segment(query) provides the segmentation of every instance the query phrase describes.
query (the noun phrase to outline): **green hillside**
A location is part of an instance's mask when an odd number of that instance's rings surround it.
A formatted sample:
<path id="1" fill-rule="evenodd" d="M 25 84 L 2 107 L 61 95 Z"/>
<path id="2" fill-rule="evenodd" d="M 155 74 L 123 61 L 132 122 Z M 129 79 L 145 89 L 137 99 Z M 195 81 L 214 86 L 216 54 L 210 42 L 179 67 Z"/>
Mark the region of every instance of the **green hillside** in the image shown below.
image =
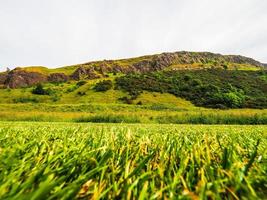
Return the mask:
<path id="1" fill-rule="evenodd" d="M 267 76 L 265 65 L 252 59 L 241 56 L 227 56 L 204 52 L 200 53 L 192 52 L 174 52 L 127 59 L 98 61 L 52 69 L 44 67 L 31 67 L 19 68 L 6 72 L 0 73 L 0 106 L 0 120 L 47 121 L 105 122 L 131 122 L 154 123 L 210 123 L 267 124 Z"/>

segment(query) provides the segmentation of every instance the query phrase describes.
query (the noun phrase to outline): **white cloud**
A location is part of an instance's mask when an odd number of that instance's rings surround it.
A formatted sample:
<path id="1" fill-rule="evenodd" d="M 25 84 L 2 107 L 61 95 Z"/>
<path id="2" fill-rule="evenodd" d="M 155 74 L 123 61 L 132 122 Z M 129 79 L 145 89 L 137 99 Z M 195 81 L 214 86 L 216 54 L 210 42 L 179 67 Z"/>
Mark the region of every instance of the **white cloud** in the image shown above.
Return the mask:
<path id="1" fill-rule="evenodd" d="M 0 37 L 0 69 L 7 67 L 37 65 L 42 65 L 50 67 L 54 67 L 85 62 L 90 60 L 120 58 L 170 51 L 188 50 L 217 52 L 227 54 L 239 54 L 252 57 L 262 62 L 267 62 L 267 1 L 261 0 L 162 0 L 53 0 L 10 0 L 6 1 L 0 0 L 0 22 L 1 26 Z"/>

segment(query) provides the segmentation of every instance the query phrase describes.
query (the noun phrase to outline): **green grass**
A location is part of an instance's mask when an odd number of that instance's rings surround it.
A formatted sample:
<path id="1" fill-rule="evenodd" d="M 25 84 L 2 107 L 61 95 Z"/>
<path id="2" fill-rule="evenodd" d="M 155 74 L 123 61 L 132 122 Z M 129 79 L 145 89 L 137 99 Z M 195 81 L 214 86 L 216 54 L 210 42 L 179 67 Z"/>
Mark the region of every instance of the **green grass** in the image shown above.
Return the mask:
<path id="1" fill-rule="evenodd" d="M 115 122 L 144 123 L 142 124 L 152 123 L 169 124 L 167 123 L 178 124 L 267 124 L 267 110 L 245 109 L 220 110 L 191 107 L 175 106 L 171 104 L 156 104 L 134 105 L 106 103 L 100 104 L 54 104 L 24 103 L 18 103 L 16 104 L 0 104 L 0 121 L 22 121 L 71 122 L 108 122 L 110 123 Z"/>
<path id="2" fill-rule="evenodd" d="M 2 123 L 0 125 L 0 193 L 1 199 L 265 199 L 267 194 L 267 167 L 266 163 L 267 159 L 267 126 L 215 126 L 193 125 L 133 125 L 97 124 L 49 123 Z"/>

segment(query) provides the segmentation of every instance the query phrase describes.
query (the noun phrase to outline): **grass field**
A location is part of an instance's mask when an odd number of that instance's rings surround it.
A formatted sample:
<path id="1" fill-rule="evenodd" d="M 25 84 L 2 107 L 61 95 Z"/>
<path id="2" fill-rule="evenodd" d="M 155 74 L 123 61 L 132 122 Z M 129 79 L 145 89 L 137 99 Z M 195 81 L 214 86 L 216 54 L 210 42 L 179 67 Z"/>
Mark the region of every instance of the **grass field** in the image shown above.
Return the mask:
<path id="1" fill-rule="evenodd" d="M 181 104 L 186 101 L 180 101 L 180 104 L 175 106 L 171 104 L 151 103 L 143 105 L 111 104 L 98 104 L 94 103 L 90 104 L 44 104 L 32 103 L 4 104 L 0 104 L 0 121 L 21 121 L 66 122 L 87 122 L 110 123 L 141 123 L 146 124 L 150 123 L 159 124 L 236 124 L 267 124 L 267 109 L 232 109 L 228 110 L 208 109 L 197 107 L 191 107 L 186 104 Z"/>
<path id="2" fill-rule="evenodd" d="M 0 199 L 151 199 L 267 199 L 267 182 L 267 126 L 181 125 L 133 124 L 92 124 L 56 123 L 0 122 Z"/>

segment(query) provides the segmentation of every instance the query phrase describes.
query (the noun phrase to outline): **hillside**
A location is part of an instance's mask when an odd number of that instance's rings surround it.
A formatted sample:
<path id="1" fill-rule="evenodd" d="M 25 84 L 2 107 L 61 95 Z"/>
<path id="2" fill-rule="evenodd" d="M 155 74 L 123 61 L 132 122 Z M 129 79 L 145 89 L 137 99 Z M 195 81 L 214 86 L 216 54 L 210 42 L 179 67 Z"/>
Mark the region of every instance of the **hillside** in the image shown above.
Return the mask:
<path id="1" fill-rule="evenodd" d="M 0 103 L 29 103 L 86 104 L 90 103 L 107 104 L 164 105 L 168 107 L 189 108 L 196 106 L 211 108 L 267 108 L 267 82 L 266 69 L 264 64 L 250 58 L 240 56 L 215 54 L 206 52 L 197 53 L 195 52 L 174 52 L 126 59 L 97 61 L 76 65 L 53 69 L 49 69 L 45 67 L 31 67 L 19 68 L 6 72 L 0 73 L 0 82 L 1 88 L 0 99 Z"/>
<path id="2" fill-rule="evenodd" d="M 217 68 L 245 70 L 257 70 L 265 68 L 263 64 L 253 59 L 241 56 L 215 54 L 206 52 L 177 52 L 173 53 L 165 53 L 154 55 L 127 59 L 115 60 L 109 60 L 90 62 L 82 64 L 53 69 L 49 69 L 45 67 L 33 67 L 17 68 L 8 72 L 0 73 L 0 84 L 2 87 L 17 88 L 30 86 L 45 82 L 65 82 L 69 80 L 81 80 L 88 79 L 88 80 L 108 77 L 111 74 L 115 74 L 119 73 L 124 74 L 128 74 L 134 72 L 140 72 L 140 73 L 165 70 L 192 70 L 213 68 Z"/>

